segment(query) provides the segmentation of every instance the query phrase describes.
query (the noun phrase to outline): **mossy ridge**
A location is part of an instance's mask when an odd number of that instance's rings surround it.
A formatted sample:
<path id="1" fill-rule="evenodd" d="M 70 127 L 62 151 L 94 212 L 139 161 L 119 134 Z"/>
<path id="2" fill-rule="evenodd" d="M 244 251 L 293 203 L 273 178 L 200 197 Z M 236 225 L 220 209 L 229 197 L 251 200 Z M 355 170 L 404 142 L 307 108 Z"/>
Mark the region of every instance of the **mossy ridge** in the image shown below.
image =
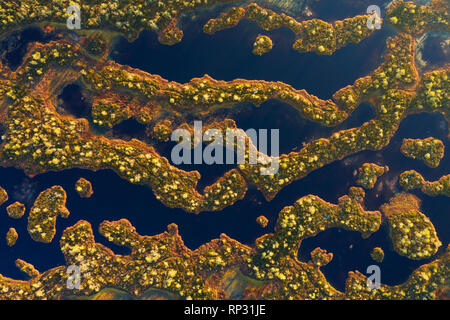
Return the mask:
<path id="1" fill-rule="evenodd" d="M 442 176 L 439 180 L 435 181 L 426 181 L 421 174 L 414 170 L 410 170 L 404 172 L 400 174 L 399 179 L 399 184 L 406 190 L 411 190 L 419 188 L 423 193 L 429 196 L 437 196 L 441 195 L 445 196 L 450 197 L 450 174 Z"/>
<path id="2" fill-rule="evenodd" d="M 313 19 L 300 22 L 284 13 L 278 14 L 271 10 L 263 8 L 254 2 L 244 7 L 232 7 L 215 19 L 211 19 L 205 24 L 203 29 L 205 33 L 212 34 L 225 29 L 235 27 L 241 20 L 246 19 L 256 22 L 263 30 L 268 31 L 284 27 L 289 29 L 295 34 L 296 38 L 292 48 L 300 52 L 308 52 L 312 51 L 318 54 L 323 54 L 330 55 L 335 51 L 345 46 L 350 43 L 358 43 L 369 36 L 374 30 L 367 27 L 367 21 L 370 15 L 360 15 L 332 23 L 328 23 L 322 20 L 317 19 Z M 254 49 L 253 52 L 259 55 L 268 51 L 266 49 L 262 50 Z M 272 48 L 268 44 L 265 48 Z"/>

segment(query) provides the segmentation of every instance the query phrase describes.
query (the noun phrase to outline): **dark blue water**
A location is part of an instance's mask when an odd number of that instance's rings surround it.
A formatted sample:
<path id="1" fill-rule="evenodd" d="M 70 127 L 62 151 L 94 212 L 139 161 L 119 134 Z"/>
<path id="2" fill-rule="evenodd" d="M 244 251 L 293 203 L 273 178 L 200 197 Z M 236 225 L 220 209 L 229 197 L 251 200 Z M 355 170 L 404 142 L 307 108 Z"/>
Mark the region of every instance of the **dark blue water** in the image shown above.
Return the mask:
<path id="1" fill-rule="evenodd" d="M 17 200 L 26 203 L 28 209 L 39 192 L 56 184 L 63 186 L 68 195 L 67 206 L 72 215 L 67 219 L 57 218 L 57 235 L 51 245 L 33 242 L 26 231 L 26 218 L 14 220 L 7 217 L 4 205 L 0 210 L 0 238 L 11 227 L 15 227 L 20 235 L 15 247 L 9 249 L 4 241 L 0 241 L 0 274 L 18 279 L 25 279 L 14 266 L 14 259 L 20 258 L 33 263 L 40 272 L 64 263 L 58 244 L 62 231 L 83 218 L 92 223 L 97 241 L 107 245 L 116 253 L 127 254 L 127 249 L 109 244 L 97 232 L 98 225 L 104 220 L 129 219 L 140 234 L 153 235 L 165 231 L 168 224 L 176 223 L 187 246 L 192 250 L 224 233 L 246 244 L 252 244 L 256 238 L 273 230 L 279 211 L 304 195 L 313 194 L 334 203 L 355 184 L 354 172 L 365 161 L 390 165 L 390 172 L 381 177 L 373 190 L 367 191 L 366 205 L 369 210 L 375 210 L 396 192 L 400 191 L 395 179 L 402 170 L 414 169 L 424 174 L 426 179 L 434 180 L 450 171 L 448 152 L 438 169 L 430 169 L 419 162 L 404 157 L 398 152 L 402 138 L 423 138 L 433 136 L 444 141 L 448 151 L 447 126 L 439 114 L 422 114 L 408 117 L 402 124 L 389 146 L 378 152 L 362 152 L 326 166 L 293 183 L 282 190 L 274 200 L 268 203 L 257 190 L 251 188 L 244 199 L 220 212 L 207 212 L 196 215 L 165 207 L 154 196 L 149 188 L 128 183 L 109 170 L 94 172 L 77 169 L 39 175 L 32 179 L 27 178 L 21 171 L 10 168 L 0 168 L 0 183 L 10 194 L 10 203 Z M 332 56 L 319 56 L 312 53 L 301 54 L 292 50 L 293 34 L 286 28 L 269 32 L 275 44 L 273 51 L 261 57 L 251 55 L 252 42 L 261 31 L 254 23 L 244 21 L 236 28 L 220 32 L 213 36 L 203 34 L 201 27 L 206 19 L 185 25 L 185 37 L 181 43 L 170 47 L 159 44 L 154 34 L 144 31 L 134 43 L 119 39 L 111 52 L 111 57 L 118 62 L 158 74 L 170 80 L 184 82 L 206 73 L 217 79 L 230 80 L 237 78 L 260 79 L 286 82 L 299 89 L 303 88 L 323 99 L 328 99 L 337 90 L 376 68 L 382 60 L 386 38 L 392 31 L 382 29 L 358 45 L 351 45 L 338 51 Z M 334 253 L 334 260 L 323 269 L 328 280 L 341 291 L 348 271 L 359 269 L 363 274 L 368 265 L 375 264 L 369 257 L 373 246 L 382 246 L 386 255 L 382 265 L 382 282 L 393 285 L 403 282 L 416 267 L 428 261 L 412 261 L 401 257 L 393 251 L 384 224 L 380 231 L 363 241 L 358 233 L 332 229 L 304 241 L 298 256 L 303 261 L 309 260 L 310 251 L 319 246 Z M 248 104 L 226 113 L 242 128 L 280 128 L 280 152 L 285 153 L 301 148 L 301 144 L 320 137 L 327 137 L 334 131 L 358 126 L 376 116 L 372 106 L 364 103 L 343 123 L 335 128 L 325 128 L 302 118 L 288 105 L 272 100 L 257 108 Z M 423 201 L 422 210 L 432 221 L 445 248 L 450 239 L 448 233 L 450 200 L 441 196 L 433 198 L 417 193 Z M 358 1 L 349 8 L 341 7 L 330 10 L 319 5 L 322 1 L 317 4 L 317 15 L 330 20 L 366 12 L 367 1 Z M 199 191 L 234 166 L 181 166 L 184 170 L 198 170 L 202 175 L 199 185 Z M 125 139 L 142 136 L 144 130 L 132 121 L 114 129 L 114 135 Z M 81 176 L 93 182 L 94 194 L 91 199 L 81 199 L 74 190 L 75 181 Z M 62 98 L 69 107 L 78 105 L 74 112 L 86 107 L 81 101 L 82 95 L 74 88 L 69 89 Z M 264 230 L 254 221 L 261 214 L 269 219 L 269 226 Z M 156 149 L 167 157 L 170 153 L 170 145 L 157 144 Z M 333 6 L 333 1 L 323 0 Z"/>
<path id="2" fill-rule="evenodd" d="M 425 41 L 422 51 L 422 59 L 428 64 L 425 68 L 426 71 L 435 69 L 440 67 L 444 67 L 450 60 L 450 45 L 446 42 L 449 38 L 449 32 L 430 32 L 428 37 Z"/>
<path id="3" fill-rule="evenodd" d="M 273 39 L 274 49 L 261 57 L 252 54 L 253 42 L 262 31 L 256 23 L 244 20 L 237 27 L 221 31 L 212 36 L 203 33 L 201 27 L 208 19 L 200 19 L 199 23 L 189 24 L 183 41 L 173 46 L 165 46 L 157 43 L 157 37 L 153 32 L 143 31 L 137 40 L 129 44 L 125 38 L 118 39 L 116 47 L 112 50 L 110 55 L 116 62 L 144 70 L 148 72 L 161 75 L 165 79 L 184 83 L 195 77 L 202 77 L 205 73 L 218 80 L 232 80 L 238 78 L 285 82 L 299 89 L 305 89 L 310 93 L 324 99 L 331 98 L 332 94 L 341 88 L 351 84 L 360 77 L 365 75 L 378 66 L 382 60 L 383 53 L 385 48 L 385 39 L 392 33 L 385 29 L 380 30 L 357 45 L 351 44 L 337 51 L 331 56 L 319 56 L 314 53 L 300 53 L 293 50 L 292 45 L 295 40 L 294 34 L 287 28 L 283 28 L 265 33 Z"/>

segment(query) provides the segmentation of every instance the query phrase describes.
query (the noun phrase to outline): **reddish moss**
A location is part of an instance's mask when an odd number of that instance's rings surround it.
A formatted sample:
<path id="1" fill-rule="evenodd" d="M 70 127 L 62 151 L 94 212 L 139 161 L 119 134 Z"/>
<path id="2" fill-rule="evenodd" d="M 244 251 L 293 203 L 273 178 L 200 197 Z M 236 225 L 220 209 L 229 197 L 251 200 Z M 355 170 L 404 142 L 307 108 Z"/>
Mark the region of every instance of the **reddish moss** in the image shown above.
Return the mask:
<path id="1" fill-rule="evenodd" d="M 378 177 L 382 175 L 389 170 L 389 166 L 380 166 L 373 163 L 364 163 L 360 169 L 359 167 L 359 174 L 358 178 L 357 183 L 358 184 L 362 186 L 366 189 L 372 189 L 374 186 L 376 182 Z"/>
<path id="2" fill-rule="evenodd" d="M 419 173 L 414 170 L 409 170 L 411 171 L 406 171 L 400 174 L 399 179 L 399 184 L 406 190 L 410 190 L 420 188 L 422 192 L 430 196 L 436 196 L 441 195 L 445 196 L 450 197 L 450 174 L 443 176 L 437 181 L 426 181 Z"/>
<path id="3" fill-rule="evenodd" d="M 256 39 L 253 46 L 253 54 L 261 56 L 262 55 L 272 50 L 273 46 L 272 40 L 267 36 L 261 35 L 256 38 Z"/>
<path id="4" fill-rule="evenodd" d="M 384 257 L 384 252 L 381 247 L 376 247 L 372 250 L 371 254 L 371 258 L 375 261 L 381 263 L 383 261 Z"/>
<path id="5" fill-rule="evenodd" d="M 423 161 L 428 166 L 432 168 L 436 168 L 439 164 L 444 155 L 444 145 L 441 140 L 430 137 L 425 139 L 403 139 L 403 142 L 401 146 L 401 153 L 407 157 L 414 159 L 419 159 Z"/>
<path id="6" fill-rule="evenodd" d="M 412 194 L 403 193 L 396 196 L 390 200 L 389 204 L 385 204 L 381 208 L 388 221 L 390 238 L 392 239 L 393 245 L 396 252 L 411 259 L 422 259 L 429 258 L 435 254 L 441 245 L 434 227 L 429 218 L 419 211 L 420 207 L 420 200 Z"/>
<path id="7" fill-rule="evenodd" d="M 256 221 L 261 227 L 266 228 L 268 224 L 269 221 L 268 220 L 266 217 L 261 215 L 262 216 L 257 217 Z"/>
<path id="8" fill-rule="evenodd" d="M 24 214 L 26 209 L 25 205 L 19 202 L 15 202 L 7 207 L 7 212 L 9 217 L 16 219 L 20 219 Z"/>
<path id="9" fill-rule="evenodd" d="M 56 219 L 59 215 L 64 218 L 67 218 L 70 214 L 68 210 L 65 206 L 66 200 L 66 194 L 64 190 L 61 186 L 54 186 L 40 193 L 33 205 L 30 211 L 30 214 L 28 218 L 28 224 L 27 228 L 29 233 L 33 240 L 40 242 L 50 243 L 53 239 L 56 233 Z"/>
<path id="10" fill-rule="evenodd" d="M 6 236 L 7 245 L 11 247 L 15 245 L 18 238 L 18 234 L 15 228 L 10 228 L 7 233 Z"/>
<path id="11" fill-rule="evenodd" d="M 333 258 L 333 254 L 331 253 L 327 253 L 327 251 L 318 247 L 311 252 L 311 264 L 317 267 L 322 267 L 328 264 Z"/>
<path id="12" fill-rule="evenodd" d="M 80 178 L 76 183 L 75 188 L 79 195 L 83 198 L 89 198 L 94 194 L 91 182 L 83 178 Z"/>
<path id="13" fill-rule="evenodd" d="M 40 275 L 39 271 L 35 269 L 35 267 L 31 264 L 24 261 L 20 259 L 17 259 L 15 262 L 16 266 L 23 272 L 29 276 L 30 278 L 34 278 L 39 276 Z"/>

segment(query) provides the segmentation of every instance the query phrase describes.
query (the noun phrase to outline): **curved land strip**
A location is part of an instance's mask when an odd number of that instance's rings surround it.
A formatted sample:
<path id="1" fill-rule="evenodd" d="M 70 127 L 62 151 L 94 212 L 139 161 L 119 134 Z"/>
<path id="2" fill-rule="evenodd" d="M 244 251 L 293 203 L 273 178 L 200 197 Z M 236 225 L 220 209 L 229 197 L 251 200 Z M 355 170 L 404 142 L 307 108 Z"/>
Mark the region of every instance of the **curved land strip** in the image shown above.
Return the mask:
<path id="1" fill-rule="evenodd" d="M 389 8 L 388 18 L 391 23 L 402 32 L 408 33 L 414 36 L 431 30 L 442 31 L 448 30 L 449 18 L 448 1 L 437 0 L 433 0 L 427 5 L 419 5 L 411 1 L 405 1 L 401 0 L 399 1 L 394 1 Z"/>
<path id="2" fill-rule="evenodd" d="M 324 249 L 322 249 L 319 247 L 310 252 L 311 260 L 309 263 L 316 267 L 322 267 L 328 264 L 333 258 L 333 253 L 329 253 Z"/>
<path id="3" fill-rule="evenodd" d="M 31 278 L 37 277 L 40 275 L 39 271 L 35 269 L 35 268 L 32 264 L 28 263 L 23 260 L 19 259 L 18 258 L 15 262 L 16 265 L 18 269 L 25 273 L 25 274 Z"/>
<path id="4" fill-rule="evenodd" d="M 246 19 L 256 22 L 263 30 L 268 31 L 284 27 L 290 29 L 296 36 L 296 40 L 292 47 L 299 52 L 308 52 L 312 51 L 318 54 L 323 54 L 330 55 L 335 51 L 351 43 L 357 44 L 372 33 L 373 29 L 372 30 L 367 27 L 367 21 L 371 15 L 362 15 L 335 22 L 331 24 L 318 19 L 314 19 L 300 22 L 293 18 L 284 14 L 278 14 L 271 10 L 265 9 L 259 6 L 254 2 L 245 7 L 234 7 L 223 13 L 219 17 L 209 20 L 205 25 L 203 29 L 205 33 L 212 34 L 224 29 L 231 28 L 237 25 L 241 20 Z"/>
<path id="5" fill-rule="evenodd" d="M 414 170 L 409 170 L 411 171 L 406 171 L 400 174 L 399 179 L 399 184 L 406 190 L 411 190 L 419 188 L 425 194 L 431 196 L 436 196 L 441 195 L 445 196 L 450 197 L 450 174 L 443 176 L 437 181 L 426 181 L 421 174 Z"/>
<path id="6" fill-rule="evenodd" d="M 192 251 L 185 246 L 174 223 L 169 225 L 167 232 L 154 236 L 140 236 L 128 220 L 104 221 L 98 231 L 112 243 L 130 248 L 130 255 L 116 255 L 111 250 L 95 241 L 91 225 L 83 220 L 64 231 L 60 244 L 67 264 L 39 274 L 30 264 L 17 263 L 19 267 L 30 275 L 31 279 L 27 281 L 18 281 L 0 276 L 0 299 L 24 299 L 101 298 L 112 298 L 124 295 L 132 298 L 161 297 L 172 299 L 229 299 L 231 295 L 240 295 L 245 298 L 284 299 L 427 299 L 436 298 L 438 290 L 445 288 L 445 282 L 449 276 L 449 249 L 438 259 L 415 270 L 405 283 L 397 286 L 383 286 L 379 289 L 367 290 L 366 278 L 357 272 L 348 276 L 345 293 L 338 291 L 329 284 L 320 269 L 332 259 L 332 254 L 318 248 L 313 251 L 310 262 L 301 262 L 296 258 L 302 240 L 330 228 L 337 227 L 361 232 L 364 237 L 380 229 L 381 215 L 378 211 L 364 211 L 361 205 L 362 199 L 354 199 L 352 195 L 340 197 L 338 204 L 332 204 L 314 196 L 301 197 L 294 205 L 281 209 L 274 234 L 268 234 L 258 239 L 253 247 L 246 246 L 224 235 Z M 72 265 L 78 266 L 81 272 L 81 283 L 78 289 L 71 290 L 66 287 L 70 275 L 66 269 Z"/>
<path id="7" fill-rule="evenodd" d="M 18 239 L 18 234 L 15 228 L 10 228 L 7 233 L 6 236 L 6 241 L 8 246 L 11 247 L 15 245 Z"/>
<path id="8" fill-rule="evenodd" d="M 184 84 L 169 82 L 160 77 L 99 59 L 92 59 L 83 49 L 64 41 L 33 45 L 21 66 L 14 72 L 0 64 L 0 121 L 7 129 L 0 147 L 0 165 L 21 167 L 29 174 L 77 167 L 95 170 L 103 168 L 111 169 L 130 182 L 150 185 L 159 200 L 169 206 L 182 208 L 187 211 L 220 210 L 245 195 L 247 184 L 255 184 L 269 200 L 287 184 L 326 164 L 362 150 L 377 150 L 387 145 L 402 119 L 412 112 L 442 112 L 448 121 L 448 95 L 449 89 L 448 68 L 433 71 L 420 77 L 414 65 L 414 38 L 418 32 L 449 29 L 447 2 L 434 0 L 428 7 L 397 1 L 389 10 L 387 19 L 402 32 L 389 41 L 384 63 L 370 75 L 339 91 L 333 96 L 334 100 L 323 101 L 284 84 L 260 81 L 237 80 L 229 82 L 216 81 L 206 76 Z M 197 299 L 228 298 L 237 293 L 245 298 L 290 299 L 433 299 L 448 291 L 450 248 L 440 258 L 415 270 L 404 284 L 369 290 L 366 277 L 358 272 L 351 273 L 347 279 L 345 292 L 340 292 L 329 284 L 319 268 L 332 260 L 332 254 L 318 248 L 312 252 L 310 263 L 298 261 L 297 254 L 303 240 L 329 228 L 336 227 L 360 232 L 365 238 L 380 228 L 381 212 L 365 210 L 362 205 L 365 192 L 360 188 L 351 188 L 348 195 L 340 198 L 337 204 L 332 204 L 312 195 L 306 196 L 281 211 L 273 234 L 268 234 L 258 239 L 253 247 L 246 246 L 224 235 L 192 251 L 185 247 L 175 224 L 169 225 L 168 232 L 155 236 L 141 236 L 127 220 L 101 223 L 100 233 L 115 244 L 130 247 L 131 255 L 118 255 L 95 241 L 91 225 L 84 220 L 65 230 L 60 245 L 67 264 L 39 274 L 32 265 L 18 259 L 17 266 L 32 278 L 27 281 L 19 281 L 0 276 L 0 299 L 55 299 L 76 296 L 90 297 L 127 295 L 133 297 L 155 297 Z M 337 132 L 328 139 L 314 141 L 301 150 L 279 158 L 280 170 L 277 174 L 262 176 L 259 170 L 267 165 L 266 160 L 256 165 L 244 164 L 230 171 L 200 195 L 195 188 L 200 177 L 198 172 L 186 172 L 173 167 L 151 147 L 137 140 L 127 142 L 106 138 L 92 133 L 87 120 L 60 115 L 56 110 L 56 95 L 62 86 L 77 80 L 90 92 L 99 108 L 94 112 L 99 126 L 110 126 L 131 116 L 147 124 L 161 123 L 163 110 L 182 120 L 188 113 L 207 114 L 221 107 L 231 107 L 246 100 L 257 105 L 271 97 L 288 102 L 307 118 L 329 126 L 339 124 L 363 101 L 371 102 L 377 110 L 377 117 L 357 128 Z M 397 215 L 395 197 L 391 203 L 383 207 L 387 216 L 410 228 L 419 225 L 418 234 L 395 229 L 392 236 L 405 235 L 424 248 L 422 255 L 431 256 L 437 245 L 434 229 L 409 201 L 414 216 Z M 10 3 L 0 6 L 2 28 L 12 28 L 16 22 L 25 23 L 24 13 L 29 14 L 29 19 L 41 20 L 42 6 L 36 15 L 27 2 L 19 7 Z M 46 196 L 52 189 L 42 192 L 35 207 L 67 215 L 61 196 L 56 200 Z M 45 224 L 45 235 L 40 233 L 39 238 L 52 238 L 55 215 L 34 212 L 32 222 L 36 225 Z M 80 289 L 67 290 L 68 269 L 72 265 L 79 266 L 82 276 Z M 402 246 L 411 257 L 419 259 L 419 253 L 405 240 Z M 163 33 L 169 28 L 162 28 L 160 38 L 177 40 L 178 31 Z M 225 121 L 212 124 L 215 128 L 235 127 L 234 123 Z M 133 5 L 121 2 L 135 16 Z M 128 25 L 119 21 L 118 27 L 125 31 Z M 104 4 L 98 4 L 95 9 L 106 10 Z M 127 18 L 119 8 L 117 15 Z M 93 9 L 87 3 L 82 10 Z M 437 190 L 446 193 L 447 187 Z M 405 27 L 413 20 L 413 27 Z M 162 140 L 167 139 L 163 129 Z"/>

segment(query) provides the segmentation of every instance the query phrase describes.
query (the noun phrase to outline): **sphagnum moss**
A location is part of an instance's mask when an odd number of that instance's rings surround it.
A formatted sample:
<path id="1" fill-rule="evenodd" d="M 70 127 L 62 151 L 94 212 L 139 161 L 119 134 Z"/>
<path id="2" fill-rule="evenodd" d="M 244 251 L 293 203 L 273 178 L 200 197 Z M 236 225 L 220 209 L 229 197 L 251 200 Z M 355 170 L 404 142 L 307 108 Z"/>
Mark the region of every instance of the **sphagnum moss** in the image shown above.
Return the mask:
<path id="1" fill-rule="evenodd" d="M 8 200 L 8 194 L 5 189 L 4 190 L 1 186 L 0 188 L 0 206 L 7 202 Z"/>
<path id="2" fill-rule="evenodd" d="M 11 247 L 15 245 L 18 239 L 18 234 L 15 228 L 10 228 L 7 233 L 6 235 L 6 239 L 7 245 Z"/>
<path id="3" fill-rule="evenodd" d="M 82 198 L 89 198 L 94 194 L 91 182 L 85 179 L 86 178 L 81 178 L 76 182 L 75 187 L 75 189 Z"/>
<path id="4" fill-rule="evenodd" d="M 381 208 L 388 221 L 390 237 L 393 243 L 394 248 L 396 252 L 411 259 L 422 259 L 429 258 L 434 255 L 442 244 L 438 238 L 437 234 L 434 227 L 429 218 L 419 211 L 420 207 L 420 200 L 412 194 L 402 193 L 391 199 L 389 203 L 382 206 Z"/>
<path id="5" fill-rule="evenodd" d="M 54 186 L 40 193 L 34 203 L 29 215 L 27 229 L 32 239 L 36 241 L 48 243 L 52 241 L 56 233 L 56 220 L 58 216 L 65 218 L 67 218 L 70 214 L 68 210 L 65 206 L 66 200 L 66 193 L 61 186 Z"/>
<path id="6" fill-rule="evenodd" d="M 101 1 L 91 2 L 84 2 L 80 8 L 83 19 L 83 29 L 100 30 L 124 35 L 129 39 L 135 39 L 142 29 L 150 29 L 158 34 L 158 39 L 161 43 L 172 45 L 181 41 L 183 33 L 177 26 L 177 22 L 180 15 L 194 10 L 212 6 L 221 2 L 231 2 L 235 0 L 213 0 L 197 1 L 193 0 L 175 1 L 171 0 L 161 1 L 156 5 L 152 2 L 144 2 L 140 3 L 127 0 L 114 2 Z M 66 8 L 75 3 L 68 0 L 43 0 L 38 3 L 27 0 L 20 3 L 12 2 L 1 2 L 0 7 L 0 35 L 17 27 L 41 22 L 64 23 L 70 15 Z"/>
<path id="7" fill-rule="evenodd" d="M 407 157 L 414 159 L 419 159 L 423 161 L 426 165 L 432 168 L 436 168 L 439 164 L 444 155 L 444 146 L 443 141 L 430 137 L 425 139 L 403 139 L 401 147 L 401 153 Z"/>
<path id="8" fill-rule="evenodd" d="M 372 259 L 377 262 L 381 263 L 384 259 L 384 253 L 383 249 L 379 247 L 375 247 L 370 254 Z"/>
<path id="9" fill-rule="evenodd" d="M 256 221 L 261 227 L 266 228 L 268 224 L 269 220 L 264 216 L 263 215 L 259 216 L 256 220 Z"/>
<path id="10" fill-rule="evenodd" d="M 26 274 L 31 278 L 37 277 L 40 275 L 39 271 L 35 269 L 35 268 L 32 264 L 28 263 L 23 260 L 19 259 L 18 258 L 15 262 L 16 265 L 18 269 L 19 269 Z"/>
<path id="11" fill-rule="evenodd" d="M 448 275 L 449 250 L 440 258 L 416 270 L 406 282 L 398 286 L 383 286 L 368 292 L 364 276 L 358 273 L 350 273 L 345 292 L 338 291 L 329 284 L 320 269 L 332 260 L 332 254 L 318 248 L 311 253 L 311 261 L 307 263 L 296 260 L 301 240 L 329 228 L 338 227 L 359 231 L 367 236 L 378 229 L 380 224 L 380 213 L 364 211 L 356 199 L 346 196 L 341 198 L 338 205 L 333 205 L 313 196 L 300 198 L 293 206 L 285 207 L 280 213 L 275 233 L 263 236 L 257 240 L 254 247 L 248 247 L 222 234 L 219 239 L 215 239 L 193 251 L 187 248 L 179 235 L 177 225 L 169 224 L 167 232 L 154 236 L 140 236 L 128 220 L 123 219 L 118 221 L 104 221 L 99 228 L 100 234 L 117 245 L 129 247 L 129 255 L 116 255 L 111 250 L 95 241 L 91 225 L 85 221 L 80 221 L 63 232 L 60 244 L 67 266 L 60 266 L 43 273 L 36 271 L 33 266 L 18 260 L 16 265 L 32 278 L 27 281 L 17 281 L 0 276 L 0 299 L 52 299 L 90 296 L 111 288 L 122 290 L 134 297 L 140 297 L 148 290 L 165 290 L 173 294 L 175 298 L 194 299 L 208 299 L 227 298 L 223 283 L 230 271 L 240 269 L 244 276 L 253 282 L 258 281 L 259 286 L 249 286 L 243 293 L 245 297 L 259 296 L 266 299 L 359 299 L 363 298 L 404 299 L 433 298 L 433 290 L 443 287 Z M 67 290 L 67 268 L 70 264 L 77 266 L 90 277 L 82 276 L 79 289 Z"/>
<path id="12" fill-rule="evenodd" d="M 243 19 L 247 19 L 256 22 L 263 30 L 267 31 L 285 27 L 291 30 L 296 35 L 296 40 L 293 45 L 293 49 L 302 52 L 314 51 L 318 54 L 325 54 L 330 55 L 335 51 L 351 43 L 358 43 L 369 36 L 374 31 L 367 27 L 367 22 L 369 15 L 362 15 L 335 22 L 331 24 L 321 20 L 317 19 L 308 20 L 300 22 L 293 18 L 284 14 L 278 14 L 273 11 L 260 7 L 257 3 L 252 3 L 245 7 L 233 7 L 218 17 L 207 22 L 204 27 L 204 31 L 209 34 L 213 34 L 218 31 L 236 26 Z M 257 39 L 253 53 L 260 55 L 273 46 L 270 38 L 264 37 L 264 41 L 260 45 Z"/>
<path id="13" fill-rule="evenodd" d="M 399 184 L 406 190 L 420 189 L 423 193 L 429 196 L 437 196 L 441 195 L 445 196 L 450 197 L 450 175 L 442 176 L 439 180 L 435 181 L 427 181 L 423 178 L 421 174 L 414 170 L 409 170 L 411 171 L 406 171 L 400 174 L 399 179 Z"/>
<path id="14" fill-rule="evenodd" d="M 272 50 L 273 46 L 273 42 L 272 41 L 268 36 L 261 35 L 256 38 L 256 39 L 253 46 L 253 54 L 261 56 L 262 55 Z"/>
<path id="15" fill-rule="evenodd" d="M 400 33 L 388 40 L 384 63 L 369 75 L 335 93 L 332 100 L 325 101 L 279 82 L 237 80 L 228 82 L 215 80 L 207 76 L 182 84 L 166 81 L 160 77 L 102 60 L 90 60 L 84 49 L 65 41 L 57 41 L 44 45 L 32 44 L 22 64 L 15 72 L 0 64 L 0 96 L 8 114 L 0 119 L 7 129 L 0 147 L 0 163 L 22 167 L 29 174 L 77 167 L 91 169 L 110 168 L 132 183 L 149 184 L 159 199 L 169 206 L 182 208 L 187 211 L 220 210 L 244 196 L 248 183 L 255 184 L 269 200 L 286 185 L 329 163 L 363 150 L 378 150 L 388 144 L 402 119 L 410 113 L 439 111 L 449 120 L 448 95 L 448 69 L 435 70 L 419 76 L 414 64 L 414 38 L 420 32 L 434 30 L 448 30 L 448 8 L 445 1 L 435 0 L 425 7 L 399 1 L 389 8 L 387 19 Z M 338 227 L 361 232 L 364 237 L 378 230 L 381 222 L 380 213 L 367 211 L 362 207 L 364 192 L 354 188 L 335 205 L 313 196 L 302 197 L 296 204 L 281 210 L 275 233 L 266 235 L 257 240 L 255 247 L 247 247 L 224 235 L 194 251 L 190 251 L 182 243 L 175 225 L 170 225 L 167 233 L 153 237 L 141 237 L 126 220 L 102 223 L 101 233 L 115 243 L 132 247 L 132 255 L 120 256 L 94 241 L 93 233 L 89 223 L 82 221 L 64 231 L 60 244 L 68 265 L 82 261 L 81 268 L 91 271 L 93 276 L 85 281 L 77 294 L 90 294 L 111 286 L 121 288 L 137 297 L 147 288 L 158 288 L 171 291 L 187 299 L 215 298 L 222 294 L 216 286 L 208 287 L 203 280 L 213 273 L 219 277 L 231 267 L 243 269 L 248 277 L 278 284 L 264 288 L 259 296 L 265 298 L 300 299 L 341 298 L 358 299 L 409 299 L 436 298 L 435 292 L 449 277 L 449 250 L 436 260 L 417 269 L 404 284 L 392 287 L 382 285 L 380 289 L 368 291 L 365 277 L 357 272 L 349 275 L 344 294 L 333 288 L 316 266 L 296 260 L 296 254 L 303 238 L 312 236 L 330 227 Z M 246 164 L 230 171 L 201 195 L 195 189 L 200 174 L 184 172 L 168 165 L 167 160 L 145 144 L 136 140 L 127 142 L 94 137 L 86 121 L 61 116 L 54 110 L 51 81 L 78 81 L 100 101 L 115 91 L 147 102 L 134 104 L 127 115 L 147 124 L 163 111 L 175 118 L 190 114 L 207 114 L 220 107 L 231 107 L 244 101 L 258 105 L 272 98 L 291 104 L 305 118 L 331 127 L 343 122 L 362 101 L 372 102 L 376 110 L 376 118 L 359 127 L 334 133 L 331 137 L 314 141 L 298 152 L 280 156 L 280 171 L 274 176 L 260 176 L 261 165 L 251 167 Z M 287 16 L 278 15 L 254 5 L 246 8 L 245 16 L 258 22 L 266 30 L 287 25 L 302 38 L 296 44 L 297 49 L 329 54 L 339 47 L 363 39 L 367 30 L 359 27 L 366 23 L 366 15 L 330 24 L 314 19 L 302 24 Z M 67 267 L 62 265 L 25 282 L 19 282 L 0 276 L 0 298 L 23 298 L 30 299 L 57 298 L 66 295 Z M 425 227 L 411 237 L 420 245 L 415 248 L 406 245 L 406 254 L 419 259 L 418 247 L 426 246 L 422 256 L 432 254 L 438 246 L 436 241 L 426 244 L 419 242 L 425 239 L 435 240 L 429 224 L 420 212 L 412 210 L 414 216 L 397 218 L 408 227 L 416 222 Z M 175 18 L 170 12 L 160 21 L 150 21 L 150 27 L 158 32 L 161 42 L 176 43 L 183 34 L 175 26 Z M 29 22 L 22 11 L 8 5 L 0 11 L 7 18 L 0 26 L 0 33 L 17 23 Z M 433 195 L 448 193 L 448 180 L 446 176 L 434 183 L 421 182 L 423 188 Z M 124 17 L 119 10 L 119 16 L 114 22 L 119 31 L 126 33 L 128 26 L 120 21 Z M 126 99 L 117 101 L 123 112 Z M 397 235 L 411 234 L 403 230 L 393 231 Z M 330 257 L 317 250 L 317 257 Z M 415 21 L 411 28 L 405 27 L 408 21 Z M 37 14 L 36 20 L 49 20 Z"/>
<path id="16" fill-rule="evenodd" d="M 389 170 L 389 166 L 380 166 L 373 163 L 364 163 L 359 169 L 359 174 L 357 182 L 357 184 L 362 186 L 366 189 L 372 189 L 374 186 L 376 182 L 378 177 L 379 177 Z"/>
<path id="17" fill-rule="evenodd" d="M 14 203 L 10 205 L 6 208 L 8 216 L 15 219 L 20 219 L 24 214 L 26 210 L 26 209 L 25 205 L 19 202 L 14 202 Z"/>

